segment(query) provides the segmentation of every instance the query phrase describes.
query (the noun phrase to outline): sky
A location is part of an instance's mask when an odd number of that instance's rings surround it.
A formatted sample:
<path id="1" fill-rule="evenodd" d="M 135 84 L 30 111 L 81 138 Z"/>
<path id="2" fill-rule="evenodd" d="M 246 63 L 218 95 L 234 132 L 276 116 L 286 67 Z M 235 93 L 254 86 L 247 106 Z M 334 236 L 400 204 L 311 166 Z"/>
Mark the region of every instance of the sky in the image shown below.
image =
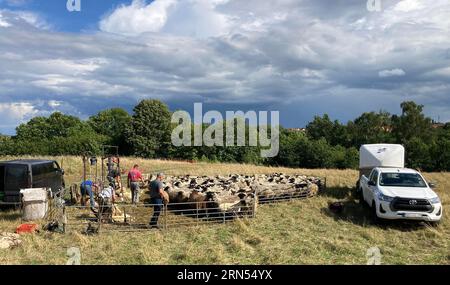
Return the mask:
<path id="1" fill-rule="evenodd" d="M 367 0 L 274 0 L 270 1 L 250 0 L 101 0 L 80 0 L 82 11 L 67 11 L 67 0 L 0 0 L 0 129 L 1 134 L 14 134 L 16 126 L 35 116 L 46 116 L 56 111 L 78 116 L 84 119 L 106 108 L 121 107 L 130 112 L 140 100 L 153 98 L 164 101 L 173 111 L 181 109 L 192 112 L 195 101 L 204 103 L 203 110 L 236 111 L 280 111 L 280 123 L 286 127 L 303 127 L 316 116 L 326 113 L 344 123 L 355 118 L 364 112 L 383 110 L 399 114 L 401 101 L 412 100 L 424 105 L 426 114 L 435 120 L 450 121 L 450 0 L 369 0 L 377 3 L 368 6 Z"/>

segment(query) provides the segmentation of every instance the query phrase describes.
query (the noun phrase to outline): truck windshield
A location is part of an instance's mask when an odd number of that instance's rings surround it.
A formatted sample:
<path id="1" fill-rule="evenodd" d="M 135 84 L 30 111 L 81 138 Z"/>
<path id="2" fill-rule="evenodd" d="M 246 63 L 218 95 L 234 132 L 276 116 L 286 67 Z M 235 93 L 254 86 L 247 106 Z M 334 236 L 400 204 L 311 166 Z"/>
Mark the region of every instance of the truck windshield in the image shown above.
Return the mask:
<path id="1" fill-rule="evenodd" d="M 426 184 L 419 174 L 411 173 L 382 173 L 380 179 L 380 186 L 404 187 L 426 187 Z"/>

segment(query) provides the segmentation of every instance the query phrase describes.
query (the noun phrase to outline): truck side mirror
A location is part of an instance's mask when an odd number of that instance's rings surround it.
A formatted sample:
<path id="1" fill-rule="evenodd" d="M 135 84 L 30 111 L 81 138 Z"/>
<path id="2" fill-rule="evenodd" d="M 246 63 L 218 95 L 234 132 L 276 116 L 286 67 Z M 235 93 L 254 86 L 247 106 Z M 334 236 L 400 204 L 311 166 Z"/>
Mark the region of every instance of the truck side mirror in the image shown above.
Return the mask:
<path id="1" fill-rule="evenodd" d="M 432 182 L 428 183 L 429 187 L 433 189 L 434 189 L 438 186 L 435 184 L 437 183 Z"/>
<path id="2" fill-rule="evenodd" d="M 376 186 L 376 183 L 373 181 L 369 181 L 368 184 L 370 186 Z"/>
<path id="3" fill-rule="evenodd" d="M 66 174 L 65 173 L 64 169 L 62 169 L 60 170 L 61 174 L 62 175 Z"/>

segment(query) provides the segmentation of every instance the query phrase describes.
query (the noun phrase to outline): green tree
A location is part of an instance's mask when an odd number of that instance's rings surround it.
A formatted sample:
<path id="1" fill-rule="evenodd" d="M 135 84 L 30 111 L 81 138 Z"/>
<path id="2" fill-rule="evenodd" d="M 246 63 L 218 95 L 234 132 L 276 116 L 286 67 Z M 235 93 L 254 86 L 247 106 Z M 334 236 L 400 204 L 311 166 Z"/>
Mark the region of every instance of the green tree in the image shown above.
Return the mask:
<path id="1" fill-rule="evenodd" d="M 130 126 L 127 130 L 127 142 L 131 145 L 133 153 L 138 156 L 149 158 L 166 157 L 169 153 L 171 142 L 171 114 L 167 106 L 159 100 L 143 100 L 134 108 L 134 112 Z"/>
<path id="2" fill-rule="evenodd" d="M 90 125 L 97 133 L 105 136 L 108 138 L 107 143 L 111 145 L 118 146 L 120 153 L 124 154 L 128 154 L 130 150 L 126 140 L 125 134 L 127 129 L 131 123 L 132 119 L 130 115 L 124 109 L 118 108 L 113 108 L 102 111 L 95 115 L 90 117 L 88 121 Z"/>
<path id="3" fill-rule="evenodd" d="M 313 140 L 318 140 L 323 138 L 330 144 L 335 146 L 338 145 L 347 146 L 350 142 L 347 132 L 347 128 L 343 125 L 337 120 L 331 121 L 328 115 L 324 113 L 323 117 L 317 116 L 314 117 L 314 120 L 307 125 L 306 130 L 308 137 Z"/>
<path id="4" fill-rule="evenodd" d="M 433 150 L 433 145 L 425 143 L 419 137 L 414 137 L 407 141 L 405 145 L 406 153 L 406 162 L 407 166 L 411 168 L 424 170 L 429 171 L 433 170 L 433 166 L 434 164 L 432 160 L 431 153 L 432 148 Z"/>
<path id="5" fill-rule="evenodd" d="M 323 117 L 317 116 L 314 117 L 313 121 L 309 123 L 306 127 L 306 131 L 309 138 L 316 140 L 320 139 L 321 138 L 325 138 L 328 142 L 333 131 L 334 126 L 333 122 L 329 118 L 328 114 L 324 114 Z"/>
<path id="6" fill-rule="evenodd" d="M 401 116 L 396 115 L 392 116 L 392 131 L 398 143 L 406 144 L 413 138 L 418 138 L 425 142 L 430 142 L 433 140 L 432 131 L 432 120 L 426 117 L 423 113 L 423 105 L 418 105 L 414 102 L 410 101 L 406 101 L 401 104 L 402 112 Z"/>
<path id="7" fill-rule="evenodd" d="M 348 133 L 351 138 L 351 145 L 357 148 L 364 144 L 386 143 L 392 142 L 391 129 L 391 115 L 387 112 L 381 111 L 377 113 L 373 112 L 364 113 L 353 121 L 347 124 Z"/>
<path id="8" fill-rule="evenodd" d="M 101 144 L 105 143 L 105 138 L 94 131 L 89 124 L 73 116 L 66 115 L 56 112 L 47 117 L 35 117 L 28 122 L 19 126 L 16 130 L 16 135 L 12 139 L 13 147 L 10 148 L 10 154 L 21 155 L 27 154 L 38 155 L 60 155 L 67 154 L 78 155 L 84 152 L 98 153 Z"/>
<path id="9" fill-rule="evenodd" d="M 442 128 L 437 129 L 437 137 L 435 142 L 430 149 L 432 160 L 434 163 L 433 170 L 444 171 L 450 171 L 450 123 L 448 123 Z"/>

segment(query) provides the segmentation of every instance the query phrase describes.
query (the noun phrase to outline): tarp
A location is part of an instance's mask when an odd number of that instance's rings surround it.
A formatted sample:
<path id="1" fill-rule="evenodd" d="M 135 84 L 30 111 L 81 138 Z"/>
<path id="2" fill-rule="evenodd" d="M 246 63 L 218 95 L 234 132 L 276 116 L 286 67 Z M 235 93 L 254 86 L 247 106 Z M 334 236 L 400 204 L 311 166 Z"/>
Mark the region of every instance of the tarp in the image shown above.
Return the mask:
<path id="1" fill-rule="evenodd" d="M 362 145 L 360 149 L 360 169 L 364 169 L 378 167 L 392 167 L 403 168 L 405 163 L 405 150 L 402 145 L 394 144 L 369 144 L 365 145 Z"/>

